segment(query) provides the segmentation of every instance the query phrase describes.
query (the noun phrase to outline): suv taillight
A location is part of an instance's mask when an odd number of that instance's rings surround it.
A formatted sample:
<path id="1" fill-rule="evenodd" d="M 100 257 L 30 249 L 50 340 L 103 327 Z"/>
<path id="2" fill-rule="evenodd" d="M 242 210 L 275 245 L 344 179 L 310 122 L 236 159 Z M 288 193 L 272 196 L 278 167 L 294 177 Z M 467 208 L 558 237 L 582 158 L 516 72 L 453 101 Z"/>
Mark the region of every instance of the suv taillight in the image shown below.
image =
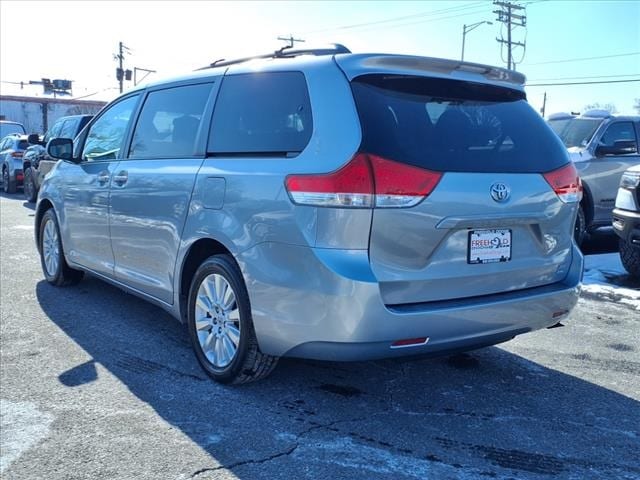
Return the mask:
<path id="1" fill-rule="evenodd" d="M 22 158 L 23 156 L 23 152 L 21 151 L 15 151 L 11 153 L 11 157 L 16 158 Z"/>
<path id="2" fill-rule="evenodd" d="M 344 166 L 338 170 L 327 174 L 289 175 L 285 182 L 287 190 L 293 202 L 302 205 L 356 208 L 398 208 L 415 206 L 433 191 L 443 174 L 386 159 L 372 154 L 358 153 Z"/>
<path id="3" fill-rule="evenodd" d="M 565 203 L 581 202 L 583 189 L 581 180 L 573 163 L 570 163 L 565 166 L 553 171 L 543 174 L 544 178 L 549 184 L 560 199 Z"/>

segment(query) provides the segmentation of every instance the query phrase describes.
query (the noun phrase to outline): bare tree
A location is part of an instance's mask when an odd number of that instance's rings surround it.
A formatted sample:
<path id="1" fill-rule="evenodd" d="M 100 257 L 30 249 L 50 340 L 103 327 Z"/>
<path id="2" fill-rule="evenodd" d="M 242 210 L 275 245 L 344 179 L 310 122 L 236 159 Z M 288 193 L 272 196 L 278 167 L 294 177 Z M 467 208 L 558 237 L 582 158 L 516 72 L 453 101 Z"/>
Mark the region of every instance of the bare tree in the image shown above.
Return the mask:
<path id="1" fill-rule="evenodd" d="M 585 104 L 584 111 L 595 109 L 605 110 L 612 114 L 618 113 L 618 109 L 616 107 L 613 103 L 606 103 L 594 102 L 594 103 L 586 105 Z"/>

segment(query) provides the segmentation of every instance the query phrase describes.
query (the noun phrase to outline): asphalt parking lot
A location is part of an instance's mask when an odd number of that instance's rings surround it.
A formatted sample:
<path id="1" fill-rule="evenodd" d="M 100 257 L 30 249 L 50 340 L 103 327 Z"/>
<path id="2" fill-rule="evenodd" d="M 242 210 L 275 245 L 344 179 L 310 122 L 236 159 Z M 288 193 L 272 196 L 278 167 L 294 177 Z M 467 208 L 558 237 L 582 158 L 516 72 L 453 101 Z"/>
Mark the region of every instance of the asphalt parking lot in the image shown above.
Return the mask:
<path id="1" fill-rule="evenodd" d="M 594 294 L 583 297 L 565 327 L 535 332 L 496 347 L 439 359 L 412 359 L 343 364 L 284 359 L 269 379 L 242 387 L 224 387 L 209 381 L 196 363 L 185 329 L 160 309 L 90 277 L 74 288 L 53 288 L 43 280 L 33 238 L 33 206 L 24 202 L 20 194 L 0 196 L 1 248 L 1 290 L 0 371 L 1 427 L 0 476 L 4 479 L 321 479 L 325 478 L 400 479 L 640 479 L 640 314 L 631 307 Z M 594 253 L 616 247 L 610 237 L 588 247 Z"/>

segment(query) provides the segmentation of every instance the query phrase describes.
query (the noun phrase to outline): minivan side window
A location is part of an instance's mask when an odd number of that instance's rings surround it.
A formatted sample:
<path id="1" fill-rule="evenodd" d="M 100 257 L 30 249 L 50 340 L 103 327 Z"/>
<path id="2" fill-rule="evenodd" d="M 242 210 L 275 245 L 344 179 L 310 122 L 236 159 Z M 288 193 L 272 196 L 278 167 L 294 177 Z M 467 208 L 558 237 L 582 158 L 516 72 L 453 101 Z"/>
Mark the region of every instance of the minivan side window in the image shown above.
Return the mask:
<path id="1" fill-rule="evenodd" d="M 133 139 L 129 153 L 129 158 L 160 158 L 193 156 L 196 138 L 204 110 L 212 88 L 212 83 L 176 87 L 149 93 L 143 106 L 135 128 Z"/>
<path id="2" fill-rule="evenodd" d="M 89 129 L 86 138 L 82 155 L 82 159 L 90 162 L 112 160 L 118 158 L 118 154 L 123 142 L 132 113 L 138 100 L 138 96 L 131 96 L 113 105 L 106 110 Z"/>
<path id="3" fill-rule="evenodd" d="M 213 116 L 209 139 L 208 152 L 214 154 L 283 156 L 300 152 L 307 146 L 313 130 L 312 115 L 306 81 L 302 72 L 268 72 L 225 76 L 220 89 Z"/>
<path id="4" fill-rule="evenodd" d="M 632 122 L 617 122 L 608 126 L 600 141 L 600 145 L 612 147 L 615 146 L 615 142 L 621 141 L 634 142 L 635 152 L 637 152 L 637 144 L 634 130 L 634 126 Z"/>

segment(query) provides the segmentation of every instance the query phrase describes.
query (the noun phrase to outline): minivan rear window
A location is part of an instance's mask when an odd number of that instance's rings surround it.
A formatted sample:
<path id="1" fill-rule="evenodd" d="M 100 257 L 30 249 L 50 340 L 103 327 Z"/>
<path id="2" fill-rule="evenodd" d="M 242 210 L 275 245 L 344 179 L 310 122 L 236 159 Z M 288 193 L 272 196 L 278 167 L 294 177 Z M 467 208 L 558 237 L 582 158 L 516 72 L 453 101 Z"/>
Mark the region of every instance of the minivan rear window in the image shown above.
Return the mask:
<path id="1" fill-rule="evenodd" d="M 393 160 L 436 171 L 469 172 L 541 173 L 557 169 L 568 162 L 567 152 L 559 139 L 527 102 L 523 92 L 506 88 L 457 80 L 398 75 L 371 74 L 358 77 L 351 82 L 363 133 L 361 150 Z"/>
<path id="2" fill-rule="evenodd" d="M 302 151 L 308 143 L 313 129 L 311 109 L 305 77 L 302 72 L 263 72 L 225 76 L 220 89 L 213 116 L 208 148 L 209 153 L 221 155 L 254 155 L 280 156 L 296 154 Z"/>

